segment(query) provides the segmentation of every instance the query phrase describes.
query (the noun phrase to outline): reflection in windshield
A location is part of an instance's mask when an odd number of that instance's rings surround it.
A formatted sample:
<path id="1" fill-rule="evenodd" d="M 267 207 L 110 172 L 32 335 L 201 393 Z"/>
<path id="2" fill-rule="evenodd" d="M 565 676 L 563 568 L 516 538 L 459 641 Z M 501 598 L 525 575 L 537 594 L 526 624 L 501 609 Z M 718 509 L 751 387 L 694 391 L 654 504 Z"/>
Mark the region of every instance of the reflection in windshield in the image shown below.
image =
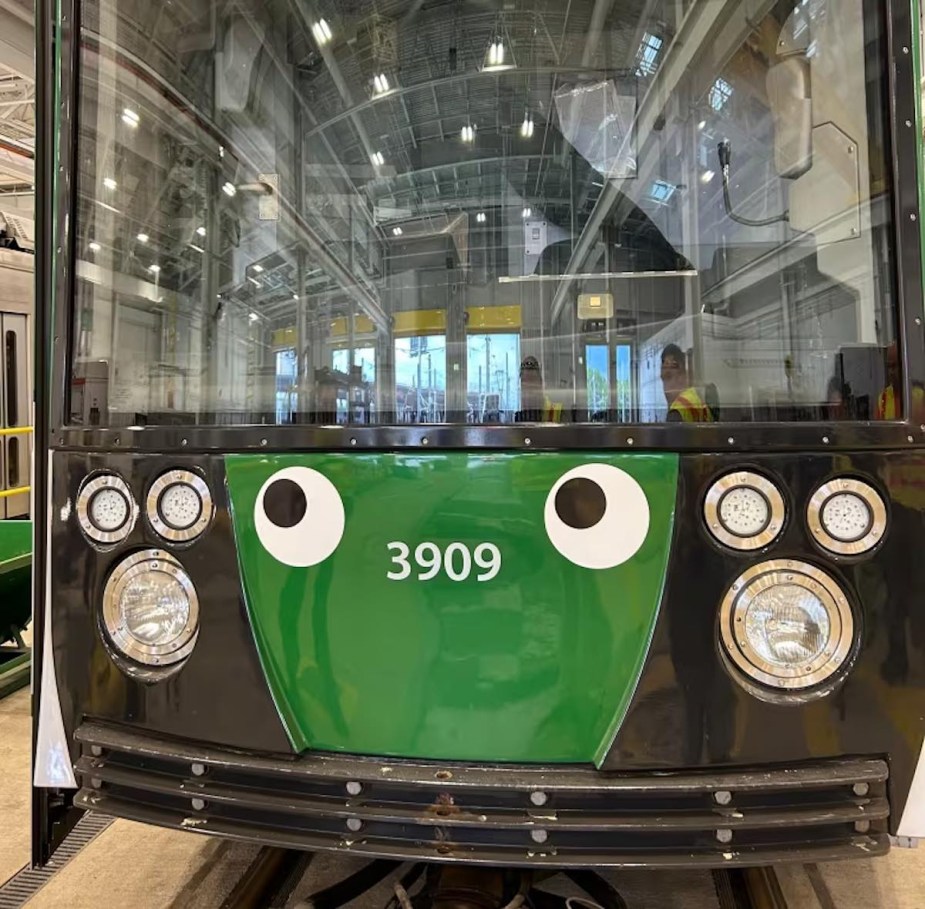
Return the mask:
<path id="1" fill-rule="evenodd" d="M 896 334 L 881 10 L 873 0 L 710 0 L 612 4 L 602 21 L 593 0 L 543 0 L 499 6 L 448 0 L 315 0 L 249 0 L 148 5 L 136 0 L 86 0 L 80 73 L 77 290 L 73 324 L 71 421 L 76 424 L 419 423 L 628 423 L 900 419 L 900 379 L 888 355 Z"/>

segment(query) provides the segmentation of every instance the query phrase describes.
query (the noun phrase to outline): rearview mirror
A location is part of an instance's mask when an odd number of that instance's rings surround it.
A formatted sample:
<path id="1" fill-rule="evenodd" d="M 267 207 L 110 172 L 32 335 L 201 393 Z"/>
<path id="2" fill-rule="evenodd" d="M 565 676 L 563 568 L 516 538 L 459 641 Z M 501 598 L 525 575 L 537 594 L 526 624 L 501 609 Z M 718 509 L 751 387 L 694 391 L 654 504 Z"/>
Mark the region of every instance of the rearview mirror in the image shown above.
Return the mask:
<path id="1" fill-rule="evenodd" d="M 812 136 L 813 120 L 810 61 L 801 55 L 794 55 L 784 59 L 769 70 L 767 77 L 767 91 L 774 124 L 774 141 L 775 163 L 778 174 L 785 179 L 798 179 L 812 168 L 813 148 Z"/>

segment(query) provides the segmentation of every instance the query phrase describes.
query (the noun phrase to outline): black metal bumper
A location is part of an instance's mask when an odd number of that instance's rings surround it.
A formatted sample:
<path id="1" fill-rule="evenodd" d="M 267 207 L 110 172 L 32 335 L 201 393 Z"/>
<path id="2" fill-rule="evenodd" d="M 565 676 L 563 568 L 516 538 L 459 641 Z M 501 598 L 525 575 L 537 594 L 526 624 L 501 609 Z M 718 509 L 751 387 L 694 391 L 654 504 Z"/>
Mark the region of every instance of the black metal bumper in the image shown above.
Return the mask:
<path id="1" fill-rule="evenodd" d="M 515 866 L 724 866 L 869 857 L 888 851 L 887 764 L 879 759 L 838 760 L 798 766 L 729 771 L 638 774 L 601 773 L 591 768 L 466 765 L 311 755 L 295 759 L 255 756 L 149 737 L 89 722 L 76 731 L 82 754 L 76 767 L 81 785 L 75 804 L 93 811 L 169 827 L 308 850 L 330 850 L 401 859 L 478 862 Z"/>

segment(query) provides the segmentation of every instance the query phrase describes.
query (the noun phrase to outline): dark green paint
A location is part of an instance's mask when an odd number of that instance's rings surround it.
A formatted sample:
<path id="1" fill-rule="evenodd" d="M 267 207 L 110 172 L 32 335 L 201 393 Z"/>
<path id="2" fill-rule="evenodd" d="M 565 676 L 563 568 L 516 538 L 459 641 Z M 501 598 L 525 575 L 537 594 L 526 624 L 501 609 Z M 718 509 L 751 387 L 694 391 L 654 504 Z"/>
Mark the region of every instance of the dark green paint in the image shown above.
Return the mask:
<path id="1" fill-rule="evenodd" d="M 236 539 L 249 612 L 271 690 L 295 747 L 369 754 L 456 760 L 584 762 L 601 760 L 622 720 L 639 677 L 656 620 L 669 553 L 677 486 L 677 455 L 485 454 L 448 453 L 421 455 L 230 455 L 226 462 Z M 649 535 L 634 559 L 614 569 L 595 571 L 579 568 L 560 555 L 547 538 L 543 516 L 546 497 L 562 473 L 590 461 L 611 464 L 631 474 L 647 493 L 651 514 Z M 258 543 L 253 510 L 261 486 L 277 469 L 307 466 L 325 475 L 339 490 L 346 512 L 346 532 L 336 552 L 320 565 L 300 570 L 280 564 Z M 386 580 L 390 565 L 387 543 L 401 539 L 413 549 L 419 542 L 498 544 L 504 565 L 496 580 L 453 582 L 443 575 L 429 582 Z"/>

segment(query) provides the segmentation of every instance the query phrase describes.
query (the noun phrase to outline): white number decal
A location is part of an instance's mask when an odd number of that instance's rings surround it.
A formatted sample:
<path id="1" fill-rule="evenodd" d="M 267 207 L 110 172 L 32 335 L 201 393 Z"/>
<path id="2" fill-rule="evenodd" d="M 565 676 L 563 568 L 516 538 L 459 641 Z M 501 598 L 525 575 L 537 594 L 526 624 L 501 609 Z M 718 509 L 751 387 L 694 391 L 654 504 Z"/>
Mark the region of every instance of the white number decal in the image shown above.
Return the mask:
<path id="1" fill-rule="evenodd" d="M 419 544 L 414 551 L 414 561 L 418 569 L 417 581 L 431 581 L 443 570 L 449 579 L 455 582 L 462 582 L 471 576 L 474 562 L 477 569 L 476 580 L 481 583 L 493 580 L 501 571 L 502 557 L 499 547 L 491 542 L 477 545 L 473 554 L 465 544 L 458 542 L 449 543 L 444 553 L 436 543 L 426 541 Z M 412 576 L 413 570 L 409 558 L 411 550 L 405 542 L 395 541 L 387 544 L 392 564 L 399 569 L 387 572 L 387 579 L 395 581 L 404 581 Z"/>
<path id="2" fill-rule="evenodd" d="M 421 581 L 428 581 L 434 578 L 439 573 L 441 565 L 441 555 L 439 547 L 435 544 L 430 542 L 424 542 L 417 546 L 415 553 L 415 560 L 419 566 L 427 569 L 417 577 Z"/>
<path id="3" fill-rule="evenodd" d="M 461 543 L 454 542 L 449 545 L 445 554 L 445 570 L 447 575 L 452 581 L 457 582 L 465 580 L 470 575 L 472 564 L 472 557 L 467 547 Z M 457 572 L 454 564 L 454 557 L 458 553 L 461 557 L 462 565 L 460 570 Z"/>
<path id="4" fill-rule="evenodd" d="M 479 574 L 477 580 L 480 582 L 485 582 L 494 579 L 498 574 L 501 568 L 501 553 L 499 548 L 495 544 L 487 543 L 483 543 L 476 547 L 474 555 L 475 564 L 481 569 L 485 570 L 486 574 Z"/>
<path id="5" fill-rule="evenodd" d="M 392 563 L 400 567 L 400 572 L 390 571 L 387 575 L 388 579 L 397 581 L 404 580 L 411 576 L 412 570 L 408 557 L 410 553 L 410 548 L 404 543 L 399 541 L 388 544 L 388 550 L 392 552 L 397 549 L 397 554 L 392 554 Z"/>

